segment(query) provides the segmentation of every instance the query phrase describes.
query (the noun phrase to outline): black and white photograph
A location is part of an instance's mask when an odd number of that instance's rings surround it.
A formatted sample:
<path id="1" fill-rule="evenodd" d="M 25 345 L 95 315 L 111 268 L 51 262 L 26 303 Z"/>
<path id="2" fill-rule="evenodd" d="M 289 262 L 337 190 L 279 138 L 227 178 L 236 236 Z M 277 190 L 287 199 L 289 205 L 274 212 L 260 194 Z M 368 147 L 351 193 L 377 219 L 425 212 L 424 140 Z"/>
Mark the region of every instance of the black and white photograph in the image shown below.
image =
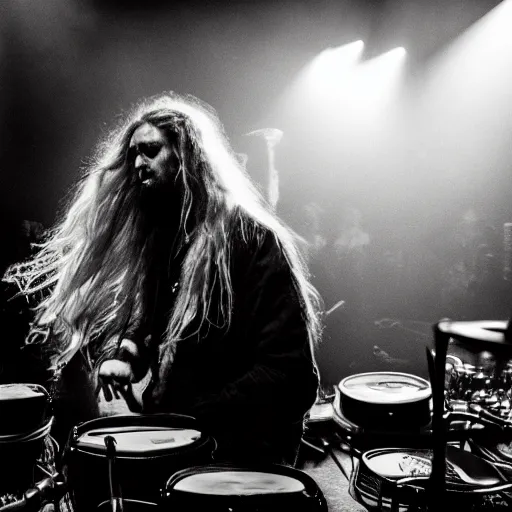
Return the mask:
<path id="1" fill-rule="evenodd" d="M 0 512 L 365 512 L 505 511 L 512 507 L 512 0 L 0 0 Z"/>

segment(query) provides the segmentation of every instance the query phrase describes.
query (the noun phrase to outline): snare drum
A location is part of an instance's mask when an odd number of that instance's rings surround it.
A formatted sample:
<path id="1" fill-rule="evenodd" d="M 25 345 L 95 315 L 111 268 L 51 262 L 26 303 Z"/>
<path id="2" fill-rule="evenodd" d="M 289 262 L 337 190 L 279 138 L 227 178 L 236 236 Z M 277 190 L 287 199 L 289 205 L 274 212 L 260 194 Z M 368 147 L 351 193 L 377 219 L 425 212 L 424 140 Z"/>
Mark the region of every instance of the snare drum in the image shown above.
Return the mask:
<path id="1" fill-rule="evenodd" d="M 211 463 L 215 444 L 214 440 L 203 432 L 194 418 L 175 414 L 136 415 L 129 414 L 95 419 L 81 424 L 74 428 L 64 454 L 64 470 L 75 512 L 90 512 L 102 505 L 108 504 L 110 499 L 109 476 L 109 465 L 105 440 L 109 435 L 115 439 L 115 465 L 116 479 L 120 485 L 123 499 L 130 503 L 143 503 L 154 508 L 158 503 L 161 490 L 170 474 L 189 466 Z"/>
<path id="2" fill-rule="evenodd" d="M 174 474 L 166 483 L 163 494 L 163 508 L 175 512 L 189 512 L 193 510 L 207 510 L 211 512 L 276 512 L 300 510 L 302 512 L 327 512 L 327 506 L 325 497 L 313 479 L 303 471 L 282 465 L 273 464 L 269 465 L 245 467 L 235 467 L 227 465 L 214 465 L 184 469 Z"/>

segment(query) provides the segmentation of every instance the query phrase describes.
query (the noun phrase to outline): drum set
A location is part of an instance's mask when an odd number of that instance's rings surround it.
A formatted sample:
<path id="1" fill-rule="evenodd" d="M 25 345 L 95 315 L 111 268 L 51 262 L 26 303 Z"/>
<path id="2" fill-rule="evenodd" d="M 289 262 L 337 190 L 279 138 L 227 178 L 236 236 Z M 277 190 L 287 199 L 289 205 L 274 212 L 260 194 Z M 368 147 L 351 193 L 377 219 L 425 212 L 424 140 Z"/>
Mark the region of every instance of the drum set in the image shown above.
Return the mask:
<path id="1" fill-rule="evenodd" d="M 2 456 L 0 475 L 0 512 L 19 510 L 81 512 L 102 511 L 123 512 L 142 512 L 206 510 L 217 512 L 254 512 L 292 510 L 322 512 L 327 510 L 326 499 L 314 480 L 302 470 L 278 464 L 250 466 L 232 466 L 216 461 L 216 442 L 192 417 L 175 414 L 131 414 L 102 417 L 76 425 L 69 434 L 66 445 L 60 448 L 50 434 L 53 421 L 51 399 L 44 387 L 32 384 L 0 385 L 0 452 Z"/>
<path id="2" fill-rule="evenodd" d="M 452 334 L 448 323 L 446 354 L 428 347 L 430 381 L 411 374 L 385 371 L 356 374 L 345 378 L 335 387 L 333 395 L 327 396 L 317 407 L 308 428 L 308 441 L 315 445 L 315 436 L 324 440 L 323 447 L 337 447 L 351 459 L 351 474 L 344 470 L 352 497 L 370 511 L 389 510 L 399 512 L 436 509 L 439 503 L 465 510 L 504 510 L 512 507 L 512 358 L 512 351 L 504 344 L 493 351 L 486 345 L 475 344 L 467 346 L 464 342 L 489 336 L 504 337 L 505 321 L 499 325 L 465 326 L 458 322 Z M 437 491 L 435 476 L 436 462 L 442 453 L 442 501 L 433 504 L 430 499 Z M 435 416 L 435 396 L 440 400 L 439 416 Z M 464 329 L 464 337 L 458 335 L 458 328 Z M 438 395 L 432 392 L 439 386 Z"/>
<path id="3" fill-rule="evenodd" d="M 102 417 L 73 426 L 64 447 L 59 447 L 51 435 L 53 421 L 52 400 L 45 388 L 39 385 L 18 383 L 0 386 L 0 512 L 19 510 L 81 512 L 99 511 L 126 512 L 209 510 L 215 512 L 254 512 L 292 510 L 311 512 L 328 511 L 325 497 L 315 481 L 305 471 L 282 465 L 233 466 L 216 460 L 217 443 L 194 418 L 176 414 L 131 414 Z M 512 364 L 503 351 L 496 358 L 491 351 L 466 350 L 453 335 L 442 349 L 427 349 L 430 381 L 411 374 L 385 371 L 356 374 L 345 378 L 335 387 L 334 394 L 318 402 L 311 411 L 306 432 L 306 443 L 321 440 L 320 447 L 336 459 L 334 445 L 344 446 L 353 461 L 350 475 L 338 459 L 337 464 L 349 481 L 350 495 L 367 509 L 397 512 L 428 510 L 429 498 L 437 493 L 435 483 L 436 465 L 442 469 L 443 504 L 464 509 L 487 510 L 479 505 L 492 503 L 495 511 L 512 506 Z"/>

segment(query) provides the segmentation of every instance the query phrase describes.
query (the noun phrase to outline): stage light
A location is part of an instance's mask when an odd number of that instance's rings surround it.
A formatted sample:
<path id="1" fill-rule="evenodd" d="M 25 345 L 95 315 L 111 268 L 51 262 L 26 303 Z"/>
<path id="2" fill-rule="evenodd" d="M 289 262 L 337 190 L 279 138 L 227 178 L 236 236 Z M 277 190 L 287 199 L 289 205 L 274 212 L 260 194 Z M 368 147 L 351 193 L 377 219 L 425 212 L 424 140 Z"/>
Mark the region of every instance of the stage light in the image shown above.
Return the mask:
<path id="1" fill-rule="evenodd" d="M 397 61 L 395 62 L 400 63 L 406 57 L 407 53 L 406 49 L 403 47 L 397 47 L 381 54 L 366 62 L 365 64 L 369 64 L 379 66 L 388 66 L 390 62 Z"/>
<path id="2" fill-rule="evenodd" d="M 365 62 L 358 66 L 357 70 L 353 77 L 350 89 L 347 93 L 351 95 L 351 102 L 361 115 L 364 112 L 371 113 L 375 113 L 383 108 L 395 95 L 402 74 L 403 66 L 403 61 L 407 51 L 403 47 L 399 47 L 391 50 Z"/>
<path id="3" fill-rule="evenodd" d="M 364 45 L 362 39 L 349 44 L 334 48 L 329 48 L 320 53 L 312 62 L 308 72 L 312 89 L 316 93 L 325 93 L 329 91 L 335 91 L 344 85 L 350 78 L 351 73 L 360 60 Z"/>
<path id="4" fill-rule="evenodd" d="M 406 56 L 407 52 L 405 48 L 403 47 L 397 47 L 389 52 L 391 55 L 396 57 L 397 58 L 403 58 Z"/>

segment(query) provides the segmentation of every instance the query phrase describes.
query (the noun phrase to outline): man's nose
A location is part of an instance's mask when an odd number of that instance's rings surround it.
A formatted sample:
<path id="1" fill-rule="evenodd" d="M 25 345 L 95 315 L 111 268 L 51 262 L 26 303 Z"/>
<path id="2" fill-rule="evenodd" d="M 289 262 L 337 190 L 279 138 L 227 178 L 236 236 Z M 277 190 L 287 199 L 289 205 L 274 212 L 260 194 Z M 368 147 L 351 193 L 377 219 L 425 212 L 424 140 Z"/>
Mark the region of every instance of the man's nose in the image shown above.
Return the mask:
<path id="1" fill-rule="evenodd" d="M 137 170 L 141 168 L 141 167 L 145 165 L 145 161 L 142 155 L 137 155 L 134 165 Z"/>

